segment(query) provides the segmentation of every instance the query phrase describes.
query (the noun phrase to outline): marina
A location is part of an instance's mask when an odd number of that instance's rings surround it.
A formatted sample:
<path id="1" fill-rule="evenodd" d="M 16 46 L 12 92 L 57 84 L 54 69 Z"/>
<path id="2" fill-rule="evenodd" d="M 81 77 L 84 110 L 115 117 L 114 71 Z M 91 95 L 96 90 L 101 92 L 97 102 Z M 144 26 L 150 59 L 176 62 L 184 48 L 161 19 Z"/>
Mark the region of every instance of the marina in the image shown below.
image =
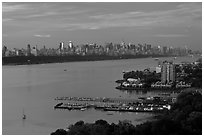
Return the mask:
<path id="1" fill-rule="evenodd" d="M 84 111 L 87 109 L 93 108 L 97 110 L 104 111 L 111 111 L 130 112 L 159 112 L 166 111 L 170 110 L 172 104 L 174 100 L 174 98 L 170 97 L 166 98 L 162 97 L 151 97 L 135 99 L 127 99 L 107 98 L 91 98 L 73 97 L 58 97 L 54 100 L 62 101 L 66 101 L 55 104 L 54 109 L 60 109 L 75 110 L 79 110 Z"/>
<path id="2" fill-rule="evenodd" d="M 86 97 L 56 97 L 55 100 L 62 101 L 83 101 L 98 102 L 102 102 L 117 103 L 131 103 L 137 101 L 137 99 L 133 99 L 121 98 L 115 98 L 99 97 L 94 98 Z"/>

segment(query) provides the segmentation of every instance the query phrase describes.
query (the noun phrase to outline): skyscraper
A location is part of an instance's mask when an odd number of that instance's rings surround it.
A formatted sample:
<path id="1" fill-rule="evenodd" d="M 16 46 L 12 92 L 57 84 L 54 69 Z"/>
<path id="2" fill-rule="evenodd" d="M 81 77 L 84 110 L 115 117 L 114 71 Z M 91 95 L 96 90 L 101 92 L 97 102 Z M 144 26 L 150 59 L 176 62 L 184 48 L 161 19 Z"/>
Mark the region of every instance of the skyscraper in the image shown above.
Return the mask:
<path id="1" fill-rule="evenodd" d="M 164 83 L 174 82 L 175 80 L 175 64 L 174 66 L 173 62 L 164 61 L 161 68 L 161 82 Z"/>
<path id="2" fill-rule="evenodd" d="M 69 49 L 73 48 L 73 42 L 71 41 L 69 41 L 68 48 L 71 48 Z"/>
<path id="3" fill-rule="evenodd" d="M 29 43 L 27 46 L 27 56 L 31 56 L 31 48 Z"/>
<path id="4" fill-rule="evenodd" d="M 64 44 L 65 43 L 61 42 L 59 47 L 61 51 L 62 50 L 64 49 Z"/>

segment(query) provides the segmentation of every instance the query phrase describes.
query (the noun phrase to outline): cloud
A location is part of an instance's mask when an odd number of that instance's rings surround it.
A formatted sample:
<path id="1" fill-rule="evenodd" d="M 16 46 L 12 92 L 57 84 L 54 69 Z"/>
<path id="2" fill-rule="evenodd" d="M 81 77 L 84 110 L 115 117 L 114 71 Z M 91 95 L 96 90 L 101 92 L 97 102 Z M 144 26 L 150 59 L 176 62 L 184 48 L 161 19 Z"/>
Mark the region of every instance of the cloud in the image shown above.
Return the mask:
<path id="1" fill-rule="evenodd" d="M 110 14 L 98 15 L 90 16 L 90 18 L 97 19 L 102 19 L 105 20 L 103 19 L 107 20 L 120 19 L 122 19 L 129 18 L 138 16 L 142 16 L 140 15 L 144 13 L 145 12 L 134 11 L 130 11 L 132 12 L 128 12 L 117 14 Z"/>
<path id="2" fill-rule="evenodd" d="M 41 37 L 46 38 L 51 37 L 51 35 L 43 35 L 37 34 L 33 36 L 37 37 Z"/>
<path id="3" fill-rule="evenodd" d="M 23 4 L 11 5 L 7 3 L 3 3 L 2 6 L 2 12 L 13 12 L 21 10 L 24 10 L 28 8 L 27 5 Z"/>
<path id="4" fill-rule="evenodd" d="M 154 37 L 159 37 L 168 38 L 172 38 L 183 37 L 187 37 L 187 35 L 181 34 L 157 34 L 159 35 L 154 35 Z"/>
<path id="5" fill-rule="evenodd" d="M 171 16 L 176 17 L 180 15 L 190 16 L 197 15 L 202 15 L 202 9 L 201 4 L 194 3 L 191 3 L 187 4 L 182 4 L 178 5 L 176 9 L 168 10 L 153 11 L 149 12 L 135 11 L 128 12 L 116 14 L 107 14 L 91 16 L 89 17 L 95 19 L 110 20 L 119 19 L 119 20 L 131 18 L 145 18 L 152 17 L 150 18 L 156 17 L 160 17 Z"/>
<path id="6" fill-rule="evenodd" d="M 29 15 L 18 16 L 19 19 L 23 19 L 21 18 L 25 19 L 34 18 L 43 17 L 48 18 L 46 17 L 53 16 L 55 18 L 58 16 L 66 16 L 78 14 L 84 13 L 90 11 L 88 10 L 80 10 L 76 11 L 47 11 L 35 13 L 33 13 Z M 73 20 L 73 17 L 69 17 L 69 19 L 72 18 Z"/>
<path id="7" fill-rule="evenodd" d="M 2 22 L 6 22 L 11 21 L 14 19 L 8 18 L 4 18 L 3 17 Z"/>
<path id="8" fill-rule="evenodd" d="M 33 14 L 21 17 L 24 18 L 29 18 L 42 17 L 55 15 L 59 15 L 58 14 L 57 12 L 45 12 L 43 13 Z"/>
<path id="9" fill-rule="evenodd" d="M 2 34 L 2 37 L 8 37 L 8 35 L 6 34 Z"/>
<path id="10" fill-rule="evenodd" d="M 191 23 L 195 21 L 195 19 L 202 19 L 202 11 L 201 4 L 199 3 L 191 3 L 187 4 L 182 4 L 178 5 L 175 9 L 170 10 L 150 11 L 152 12 L 133 11 L 121 13 L 114 14 L 112 13 L 108 14 L 96 15 L 89 16 L 89 18 L 94 20 L 95 22 L 96 23 L 92 23 L 95 27 L 99 29 L 101 28 L 116 27 L 125 27 L 150 26 L 152 27 L 157 26 L 167 26 L 167 27 L 176 25 L 180 24 L 180 25 L 188 23 Z M 91 23 L 87 23 L 87 25 L 91 25 L 91 24 Z M 86 24 L 82 24 L 83 27 Z"/>
<path id="11" fill-rule="evenodd" d="M 3 9 L 3 16 L 6 16 L 10 18 L 12 17 L 12 18 L 21 20 L 22 19 L 29 19 L 41 17 L 45 17 L 45 19 L 49 16 L 53 16 L 54 18 L 58 18 L 58 14 L 60 16 L 67 16 L 71 15 L 82 14 L 87 12 L 91 10 L 89 9 L 80 9 L 76 7 L 68 5 L 69 6 L 65 6 L 68 4 L 58 3 L 43 3 L 38 2 L 34 3 L 22 3 L 18 2 L 20 3 L 3 3 L 2 7 Z"/>
<path id="12" fill-rule="evenodd" d="M 8 12 L 17 11 L 10 15 L 5 14 L 4 22 L 11 21 L 8 19 L 14 19 L 17 23 L 8 24 L 12 26 L 18 24 L 23 28 L 26 23 L 28 24 L 29 28 L 35 28 L 54 30 L 58 29 L 71 31 L 75 30 L 84 29 L 95 30 L 108 28 L 121 27 L 143 28 L 162 27 L 168 27 L 182 25 L 193 25 L 197 21 L 198 24 L 201 24 L 202 14 L 202 8 L 200 3 L 182 3 L 174 7 L 170 10 L 160 10 L 146 11 L 144 10 L 140 11 L 134 10 L 126 12 L 115 13 L 108 11 L 108 13 L 104 14 L 104 11 L 98 12 L 98 9 L 77 7 L 73 5 L 68 5 L 61 3 L 43 3 L 21 4 L 9 4 L 5 3 L 3 6 L 3 10 Z M 22 9 L 23 12 L 17 12 Z M 102 12 L 103 14 L 98 14 Z"/>

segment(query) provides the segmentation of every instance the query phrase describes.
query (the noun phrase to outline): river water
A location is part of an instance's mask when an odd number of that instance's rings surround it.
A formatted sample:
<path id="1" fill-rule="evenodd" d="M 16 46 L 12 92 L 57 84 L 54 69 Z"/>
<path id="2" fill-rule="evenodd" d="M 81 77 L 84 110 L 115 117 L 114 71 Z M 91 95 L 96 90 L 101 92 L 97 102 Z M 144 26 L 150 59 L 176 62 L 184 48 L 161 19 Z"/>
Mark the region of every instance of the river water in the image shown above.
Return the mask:
<path id="1" fill-rule="evenodd" d="M 132 92 L 122 91 L 115 89 L 116 84 L 114 80 L 122 79 L 122 72 L 132 70 L 142 70 L 149 67 L 157 67 L 158 62 L 152 58 L 147 58 L 143 59 L 112 60 L 104 61 L 80 62 L 56 63 L 52 64 L 30 65 L 8 66 L 3 66 L 2 69 L 2 133 L 11 135 L 13 134 L 18 135 L 22 134 L 33 135 L 38 135 L 49 134 L 59 128 L 65 128 L 69 125 L 81 120 L 88 122 L 94 122 L 95 120 L 102 119 L 106 120 L 110 123 L 115 122 L 116 124 L 120 120 L 131 120 L 133 124 L 139 124 L 150 119 L 153 115 L 149 113 L 125 113 L 113 112 L 112 115 L 107 115 L 108 112 L 97 111 L 92 109 L 83 111 L 54 110 L 53 107 L 57 102 L 53 99 L 56 97 L 66 96 L 87 97 L 101 97 L 124 98 L 135 98 L 157 94 L 156 92 L 148 92 L 134 91 Z M 198 58 L 184 57 L 178 57 L 174 62 L 178 63 L 182 61 L 194 61 Z M 23 110 L 27 117 L 26 120 L 22 120 Z M 173 58 L 160 58 L 160 60 L 173 60 Z"/>

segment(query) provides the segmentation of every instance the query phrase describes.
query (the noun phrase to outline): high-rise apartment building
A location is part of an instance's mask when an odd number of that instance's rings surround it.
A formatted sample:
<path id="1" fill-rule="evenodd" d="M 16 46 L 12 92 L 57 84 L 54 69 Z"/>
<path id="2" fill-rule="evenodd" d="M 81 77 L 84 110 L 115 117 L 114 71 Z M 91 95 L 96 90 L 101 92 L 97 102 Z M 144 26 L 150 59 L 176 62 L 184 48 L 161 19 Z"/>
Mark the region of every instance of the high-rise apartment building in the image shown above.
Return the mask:
<path id="1" fill-rule="evenodd" d="M 174 82 L 175 80 L 175 64 L 174 66 L 173 62 L 170 62 L 164 61 L 161 67 L 161 82 L 164 83 Z"/>

